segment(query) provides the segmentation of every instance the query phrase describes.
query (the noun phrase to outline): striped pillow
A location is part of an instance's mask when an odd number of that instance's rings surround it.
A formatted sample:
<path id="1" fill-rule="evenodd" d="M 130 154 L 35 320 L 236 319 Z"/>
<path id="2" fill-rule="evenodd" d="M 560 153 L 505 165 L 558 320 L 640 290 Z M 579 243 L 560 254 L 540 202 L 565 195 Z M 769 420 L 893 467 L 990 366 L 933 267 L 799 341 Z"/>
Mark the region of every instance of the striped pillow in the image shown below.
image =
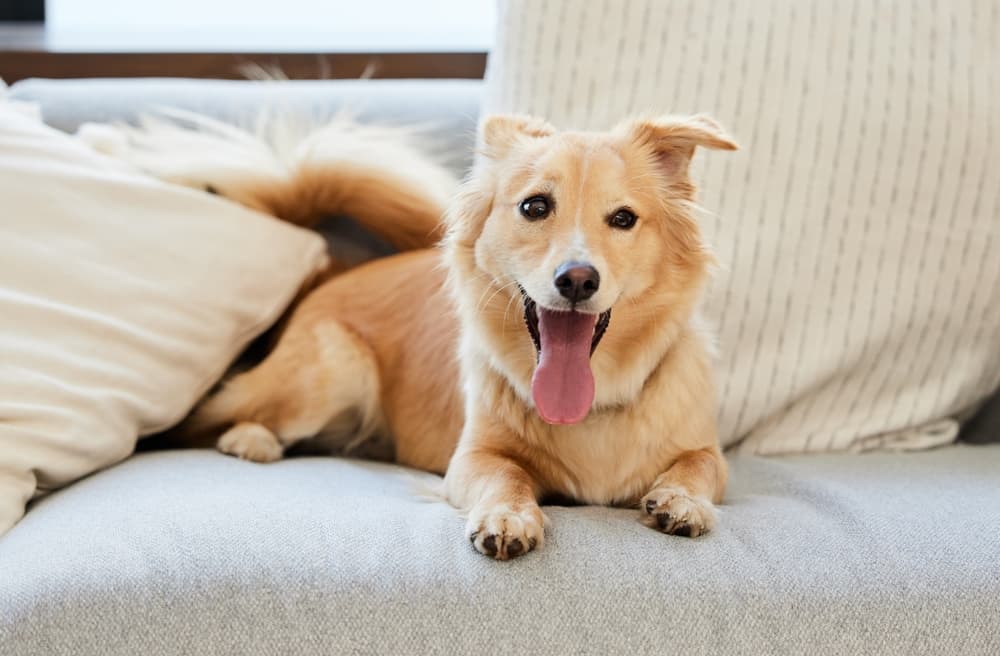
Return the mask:
<path id="1" fill-rule="evenodd" d="M 705 310 L 720 330 L 720 431 L 724 444 L 763 454 L 928 447 L 952 441 L 957 433 L 956 415 L 980 402 L 997 386 L 1000 369 L 1000 188 L 992 155 L 1000 149 L 1000 10 L 992 0 L 922 3 L 771 0 L 714 2 L 672 0 L 514 1 L 502 3 L 498 41 L 488 66 L 485 111 L 538 114 L 563 127 L 603 128 L 636 111 L 712 113 L 742 142 L 741 154 L 704 159 L 694 170 L 707 209 L 703 228 L 723 263 Z"/>

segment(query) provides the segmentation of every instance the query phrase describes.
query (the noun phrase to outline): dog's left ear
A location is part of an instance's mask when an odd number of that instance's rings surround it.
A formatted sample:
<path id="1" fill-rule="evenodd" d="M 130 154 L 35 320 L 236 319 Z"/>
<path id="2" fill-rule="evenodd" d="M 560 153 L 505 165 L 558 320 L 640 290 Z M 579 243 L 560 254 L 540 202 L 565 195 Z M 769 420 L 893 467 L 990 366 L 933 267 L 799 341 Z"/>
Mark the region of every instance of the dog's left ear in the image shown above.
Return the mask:
<path id="1" fill-rule="evenodd" d="M 538 139 L 550 136 L 556 132 L 555 128 L 542 119 L 524 115 L 504 115 L 497 114 L 485 116 L 480 125 L 480 140 L 483 154 L 494 161 L 505 158 L 516 144 L 525 139 Z"/>
<path id="2" fill-rule="evenodd" d="M 633 142 L 648 147 L 655 153 L 658 165 L 672 182 L 686 182 L 688 167 L 696 147 L 700 146 L 708 148 L 734 151 L 738 149 L 737 145 L 719 124 L 710 117 L 701 114 L 687 117 L 668 116 L 654 119 L 639 119 L 627 122 L 619 126 L 617 130 Z"/>

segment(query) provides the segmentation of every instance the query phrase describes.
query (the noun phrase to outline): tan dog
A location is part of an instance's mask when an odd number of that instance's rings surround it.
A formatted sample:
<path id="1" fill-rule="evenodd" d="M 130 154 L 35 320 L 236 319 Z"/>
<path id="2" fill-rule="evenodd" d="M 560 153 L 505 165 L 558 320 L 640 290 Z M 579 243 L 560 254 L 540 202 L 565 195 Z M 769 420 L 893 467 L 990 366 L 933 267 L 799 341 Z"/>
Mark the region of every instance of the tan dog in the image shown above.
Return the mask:
<path id="1" fill-rule="evenodd" d="M 478 551 L 501 560 L 514 557 L 543 544 L 545 520 L 538 500 L 552 494 L 588 503 L 639 506 L 647 524 L 668 533 L 694 537 L 712 529 L 728 473 L 716 439 L 714 396 L 707 336 L 697 327 L 695 313 L 711 261 L 692 214 L 693 189 L 687 168 L 696 146 L 733 150 L 736 146 L 713 121 L 702 117 L 636 120 L 607 133 L 560 133 L 541 120 L 495 115 L 481 125 L 481 161 L 448 212 L 443 250 L 420 250 L 372 262 L 332 278 L 307 296 L 293 312 L 274 351 L 257 368 L 236 377 L 197 411 L 193 421 L 200 426 L 230 426 L 217 443 L 221 451 L 260 462 L 276 460 L 294 443 L 321 434 L 364 440 L 390 437 L 398 463 L 445 474 L 446 498 L 468 514 L 467 536 Z"/>

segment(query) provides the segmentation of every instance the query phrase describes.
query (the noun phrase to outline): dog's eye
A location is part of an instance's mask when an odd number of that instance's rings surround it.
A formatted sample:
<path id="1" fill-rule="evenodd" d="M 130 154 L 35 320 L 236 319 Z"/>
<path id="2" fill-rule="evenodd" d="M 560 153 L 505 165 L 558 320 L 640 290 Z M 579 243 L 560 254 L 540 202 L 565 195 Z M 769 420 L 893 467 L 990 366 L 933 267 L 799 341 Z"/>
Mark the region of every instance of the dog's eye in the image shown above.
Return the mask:
<path id="1" fill-rule="evenodd" d="M 543 196 L 534 196 L 522 201 L 519 206 L 521 214 L 527 219 L 532 221 L 544 219 L 551 211 L 549 199 Z"/>
<path id="2" fill-rule="evenodd" d="M 609 219 L 609 224 L 613 227 L 626 230 L 632 228 L 635 224 L 637 220 L 636 215 L 629 210 L 623 208 L 616 211 Z"/>

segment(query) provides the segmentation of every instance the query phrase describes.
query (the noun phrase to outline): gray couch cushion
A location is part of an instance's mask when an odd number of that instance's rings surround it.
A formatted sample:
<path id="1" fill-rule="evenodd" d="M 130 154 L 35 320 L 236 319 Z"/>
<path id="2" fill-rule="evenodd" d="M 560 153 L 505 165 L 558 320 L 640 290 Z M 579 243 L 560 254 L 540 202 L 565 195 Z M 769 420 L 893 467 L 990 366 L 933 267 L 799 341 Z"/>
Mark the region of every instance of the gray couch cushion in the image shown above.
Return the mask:
<path id="1" fill-rule="evenodd" d="M 186 109 L 247 126 L 263 107 L 321 119 L 341 110 L 348 110 L 361 121 L 408 125 L 425 125 L 429 143 L 442 154 L 458 173 L 464 173 L 470 164 L 480 101 L 481 80 L 372 80 L 230 81 L 150 78 L 142 79 L 24 80 L 11 86 L 10 95 L 12 99 L 40 102 L 45 121 L 62 130 L 73 132 L 83 122 L 135 121 L 138 115 L 166 106 Z"/>
<path id="2" fill-rule="evenodd" d="M 545 550 L 502 564 L 476 554 L 462 537 L 463 522 L 448 506 L 416 497 L 418 475 L 392 466 L 324 458 L 300 458 L 269 465 L 253 465 L 206 451 L 149 453 L 42 500 L 0 544 L 0 652 L 7 654 L 86 654 L 611 653 L 775 653 L 1000 654 L 1000 446 L 957 446 L 919 454 L 734 460 L 732 484 L 718 532 L 697 540 L 664 536 L 640 525 L 633 510 L 548 507 L 553 524 Z"/>

